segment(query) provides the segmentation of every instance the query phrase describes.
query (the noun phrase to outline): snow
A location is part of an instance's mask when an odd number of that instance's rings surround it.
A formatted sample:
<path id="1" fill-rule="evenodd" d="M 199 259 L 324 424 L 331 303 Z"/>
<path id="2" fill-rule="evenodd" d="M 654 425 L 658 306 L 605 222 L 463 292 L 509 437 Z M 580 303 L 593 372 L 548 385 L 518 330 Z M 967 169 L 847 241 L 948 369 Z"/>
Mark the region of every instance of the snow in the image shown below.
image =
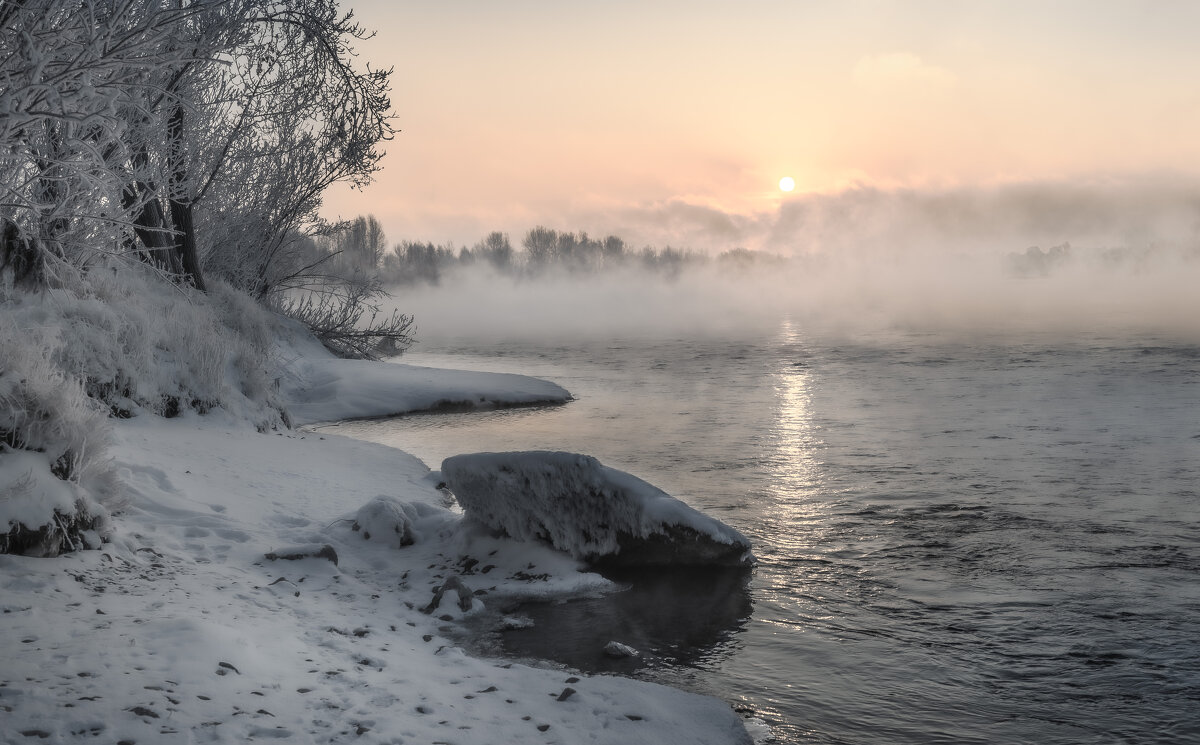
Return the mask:
<path id="1" fill-rule="evenodd" d="M 275 738 L 294 742 L 445 743 L 507 743 L 750 742 L 743 724 L 724 702 L 638 681 L 473 658 L 456 646 L 452 634 L 460 617 L 481 613 L 497 597 L 547 597 L 599 591 L 611 585 L 560 551 L 494 536 L 450 509 L 433 473 L 416 458 L 388 447 L 302 430 L 258 433 L 241 419 L 216 410 L 203 418 L 190 411 L 171 421 L 144 414 L 114 424 L 108 455 L 124 489 L 125 508 L 115 516 L 113 539 L 98 549 L 47 559 L 0 555 L 0 742 L 231 742 Z M 299 354 L 292 345 L 280 391 L 300 423 L 368 416 L 462 400 L 500 405 L 568 395 L 554 384 L 511 376 L 457 373 Z M 459 577 L 475 601 L 464 611 L 454 591 L 430 615 L 421 612 L 450 577 Z M 332 546 L 338 563 L 319 557 L 271 561 L 264 555 Z"/>
<path id="2" fill-rule="evenodd" d="M 735 529 L 699 512 L 638 477 L 603 465 L 591 456 L 563 452 L 530 451 L 524 452 L 462 454 L 444 460 L 440 471 L 469 516 L 520 541 L 547 541 L 556 548 L 584 560 L 619 557 L 635 563 L 747 564 L 752 561 L 749 541 Z"/>
<path id="3" fill-rule="evenodd" d="M 105 532 L 106 509 L 96 500 L 112 497 L 114 482 L 104 457 L 109 429 L 105 410 L 85 394 L 83 386 L 62 371 L 52 358 L 62 343 L 52 335 L 16 322 L 11 313 L 0 314 L 0 442 L 0 550 L 40 554 L 56 554 L 60 547 L 99 543 L 99 532 Z"/>
<path id="4" fill-rule="evenodd" d="M 565 390 L 550 382 L 517 375 L 428 368 L 398 363 L 379 364 L 368 361 L 330 358 L 297 362 L 295 373 L 284 388 L 284 395 L 293 402 L 289 408 L 295 423 L 308 424 L 345 419 L 376 417 L 432 410 L 563 403 L 571 398 Z"/>
<path id="5" fill-rule="evenodd" d="M 298 354 L 284 361 L 280 386 L 295 424 L 311 424 L 348 419 L 378 417 L 417 412 L 457 409 L 485 409 L 509 406 L 566 403 L 571 397 L 566 390 L 551 382 L 521 375 L 427 368 L 394 362 L 384 363 L 336 358 L 317 344 L 297 335 L 286 339 Z"/>

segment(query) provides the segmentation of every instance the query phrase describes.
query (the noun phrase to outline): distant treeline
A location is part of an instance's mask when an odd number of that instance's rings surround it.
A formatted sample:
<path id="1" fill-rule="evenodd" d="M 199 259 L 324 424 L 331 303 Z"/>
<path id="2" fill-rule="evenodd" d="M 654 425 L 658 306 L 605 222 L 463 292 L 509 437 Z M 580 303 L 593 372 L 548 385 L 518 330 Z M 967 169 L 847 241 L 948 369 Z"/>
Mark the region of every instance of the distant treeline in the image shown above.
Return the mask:
<path id="1" fill-rule="evenodd" d="M 321 239 L 320 248 L 334 257 L 333 261 L 366 270 L 374 270 L 385 284 L 437 283 L 456 270 L 477 267 L 514 277 L 530 278 L 550 274 L 587 275 L 630 269 L 671 278 L 690 268 L 716 263 L 741 268 L 785 261 L 780 256 L 737 248 L 721 253 L 715 257 L 686 249 L 645 247 L 634 250 L 619 236 L 609 235 L 602 239 L 592 238 L 585 232 L 562 232 L 542 226 L 535 227 L 526 233 L 519 248 L 514 248 L 508 234 L 496 230 L 470 247 L 405 240 L 387 250 L 382 228 L 373 216 L 364 216 L 350 222 L 345 230 Z"/>

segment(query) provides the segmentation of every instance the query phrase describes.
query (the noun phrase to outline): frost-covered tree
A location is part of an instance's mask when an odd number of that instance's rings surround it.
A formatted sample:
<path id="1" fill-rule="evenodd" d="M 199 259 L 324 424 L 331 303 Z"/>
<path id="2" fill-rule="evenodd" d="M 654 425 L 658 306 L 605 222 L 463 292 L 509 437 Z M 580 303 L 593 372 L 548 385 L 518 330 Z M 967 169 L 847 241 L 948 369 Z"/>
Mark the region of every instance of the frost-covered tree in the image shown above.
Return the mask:
<path id="1" fill-rule="evenodd" d="M 330 253 L 334 255 L 335 261 L 349 271 L 374 272 L 378 267 L 387 248 L 385 235 L 381 225 L 373 215 L 358 217 L 346 224 L 343 230 L 337 232 L 330 236 L 327 243 Z"/>
<path id="2" fill-rule="evenodd" d="M 283 312 L 305 324 L 327 348 L 340 356 L 355 358 L 375 358 L 400 354 L 411 344 L 413 317 L 394 311 L 389 315 L 382 313 L 380 299 L 385 296 L 385 269 L 396 269 L 384 266 L 386 239 L 381 225 L 374 216 L 367 215 L 339 224 L 336 228 L 308 243 L 308 250 L 302 261 L 305 271 L 289 279 L 291 292 L 281 293 L 274 302 Z"/>
<path id="3" fill-rule="evenodd" d="M 159 173 L 151 145 L 153 108 L 169 97 L 160 70 L 186 65 L 193 50 L 171 43 L 178 26 L 194 12 L 189 9 L 165 9 L 138 2 L 68 2 L 64 0 L 27 0 L 0 4 L 0 220 L 4 221 L 0 261 L 11 274 L 41 282 L 67 264 L 78 264 L 86 252 L 115 252 L 136 232 L 146 252 L 162 247 L 162 220 L 152 225 L 149 186 L 157 181 Z"/>
<path id="4" fill-rule="evenodd" d="M 0 267 L 38 282 L 55 266 L 82 266 L 98 252 L 135 255 L 202 289 L 205 269 L 263 297 L 298 269 L 289 252 L 301 244 L 304 235 L 321 229 L 318 213 L 322 192 L 335 181 L 364 184 L 377 167 L 379 143 L 391 135 L 387 71 L 373 70 L 357 62 L 351 44 L 368 33 L 331 0 L 184 0 L 158 3 L 142 0 L 11 0 L 0 4 L 0 216 L 3 221 Z"/>
<path id="5" fill-rule="evenodd" d="M 398 314 L 375 321 L 381 289 L 377 276 L 324 284 L 323 291 L 291 306 L 277 299 L 325 267 L 312 235 L 328 230 L 318 215 L 323 190 L 336 181 L 364 184 L 378 165 L 380 143 L 391 135 L 387 75 L 358 63 L 351 45 L 368 34 L 332 0 L 0 0 L 0 551 L 50 555 L 104 540 L 105 504 L 117 498 L 115 470 L 104 455 L 103 418 L 145 412 L 168 416 L 220 407 L 265 429 L 288 424 L 272 383 L 274 320 L 249 294 L 296 314 L 331 348 L 356 357 L 396 352 L 407 342 L 412 318 Z M 383 244 L 382 234 L 366 238 L 377 254 Z"/>
<path id="6" fill-rule="evenodd" d="M 205 263 L 237 285 L 261 297 L 302 285 L 312 269 L 305 238 L 331 230 L 318 215 L 324 190 L 337 181 L 363 186 L 378 168 L 380 142 L 392 136 L 388 94 L 389 71 L 358 64 L 351 44 L 369 35 L 349 14 L 341 16 L 332 0 L 300 0 L 296 2 L 256 1 L 244 24 L 249 36 L 230 54 L 229 65 L 215 69 L 223 76 L 207 111 L 211 121 L 197 125 L 200 130 L 224 134 L 214 140 L 205 170 L 212 175 L 201 190 L 213 190 L 205 220 L 221 238 L 210 243 Z"/>

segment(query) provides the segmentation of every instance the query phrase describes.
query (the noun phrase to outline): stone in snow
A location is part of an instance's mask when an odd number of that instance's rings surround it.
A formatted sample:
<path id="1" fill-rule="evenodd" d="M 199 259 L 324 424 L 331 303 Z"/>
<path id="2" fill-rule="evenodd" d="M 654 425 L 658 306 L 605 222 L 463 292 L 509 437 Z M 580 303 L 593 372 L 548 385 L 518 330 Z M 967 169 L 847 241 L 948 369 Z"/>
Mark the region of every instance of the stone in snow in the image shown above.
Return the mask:
<path id="1" fill-rule="evenodd" d="M 308 558 L 320 558 L 330 561 L 336 566 L 340 562 L 335 550 L 330 544 L 307 544 L 286 547 L 264 554 L 267 560 L 298 560 Z"/>

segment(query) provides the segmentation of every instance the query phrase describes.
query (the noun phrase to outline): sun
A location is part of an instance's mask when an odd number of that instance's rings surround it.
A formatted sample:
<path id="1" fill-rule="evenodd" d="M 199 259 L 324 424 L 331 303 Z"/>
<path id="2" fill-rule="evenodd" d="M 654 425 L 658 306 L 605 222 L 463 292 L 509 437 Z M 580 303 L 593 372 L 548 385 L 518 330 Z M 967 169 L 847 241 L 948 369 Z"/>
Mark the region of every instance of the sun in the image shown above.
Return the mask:
<path id="1" fill-rule="evenodd" d="M 779 182 L 779 190 L 786 192 L 791 192 L 795 187 L 795 180 L 789 176 L 782 177 Z"/>

